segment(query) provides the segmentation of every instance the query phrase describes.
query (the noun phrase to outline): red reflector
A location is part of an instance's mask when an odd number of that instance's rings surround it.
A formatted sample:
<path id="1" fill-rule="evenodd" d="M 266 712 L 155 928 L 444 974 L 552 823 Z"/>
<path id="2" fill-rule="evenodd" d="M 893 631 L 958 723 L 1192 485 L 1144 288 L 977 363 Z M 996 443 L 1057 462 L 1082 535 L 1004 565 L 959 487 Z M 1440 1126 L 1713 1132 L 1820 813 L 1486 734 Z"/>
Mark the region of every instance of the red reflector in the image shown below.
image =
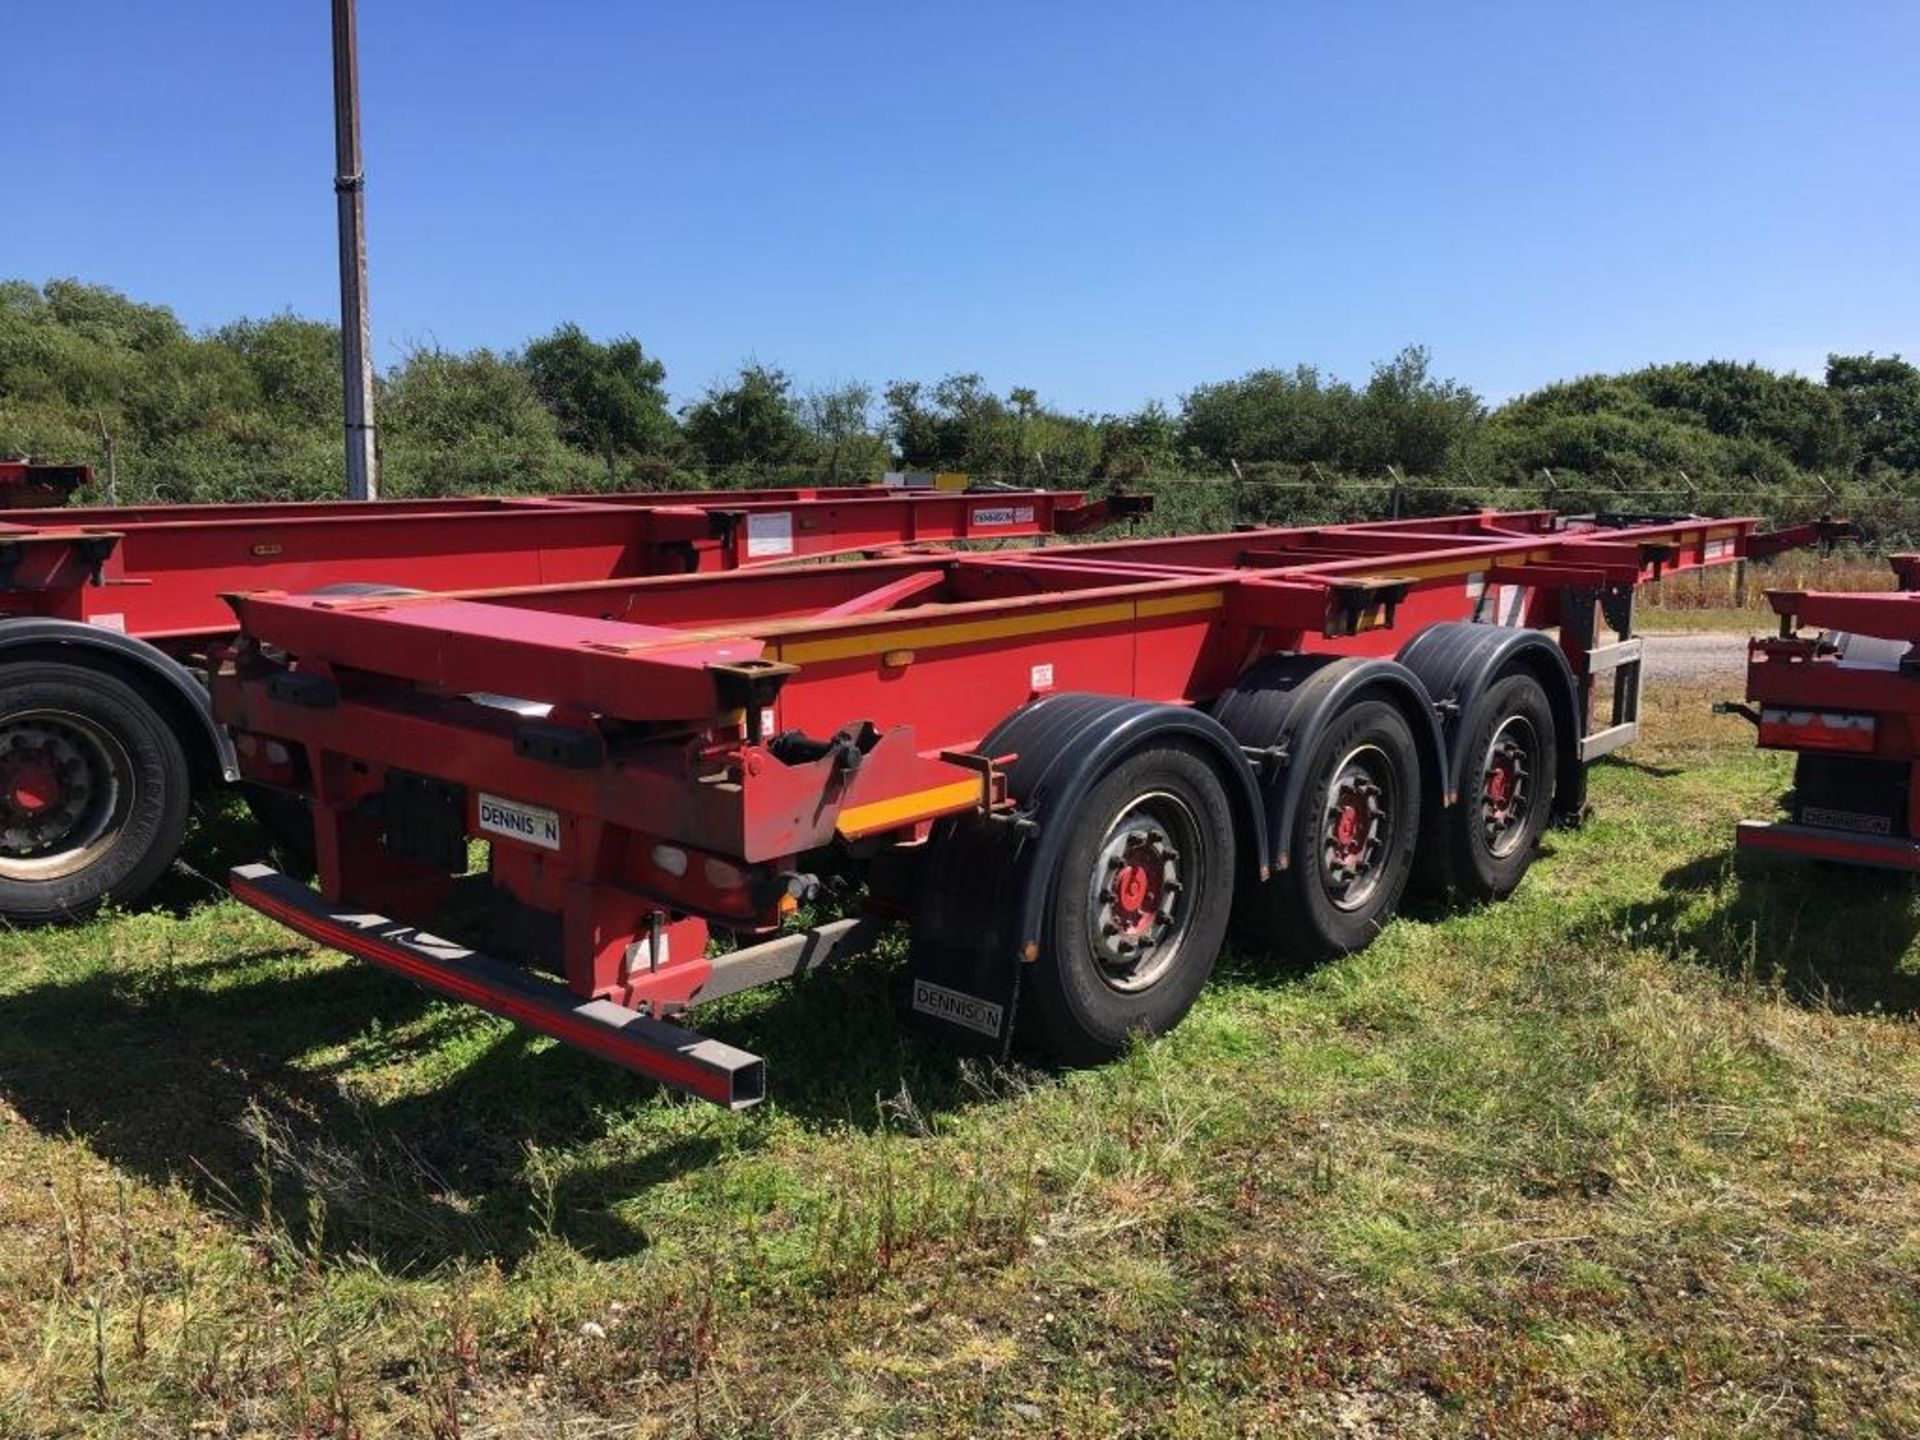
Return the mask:
<path id="1" fill-rule="evenodd" d="M 1873 753 L 1877 723 L 1872 715 L 1768 708 L 1763 708 L 1757 737 L 1759 745 L 1780 748 L 1858 753 Z"/>

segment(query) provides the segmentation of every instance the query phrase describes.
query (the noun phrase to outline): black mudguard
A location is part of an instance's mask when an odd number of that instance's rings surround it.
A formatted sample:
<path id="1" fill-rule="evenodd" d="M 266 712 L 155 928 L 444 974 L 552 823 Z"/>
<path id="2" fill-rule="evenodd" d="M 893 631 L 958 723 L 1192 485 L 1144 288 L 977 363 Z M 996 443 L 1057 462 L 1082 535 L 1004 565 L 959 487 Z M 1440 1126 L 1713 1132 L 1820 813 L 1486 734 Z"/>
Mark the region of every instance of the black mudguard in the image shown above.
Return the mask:
<path id="1" fill-rule="evenodd" d="M 910 1008 L 918 1020 L 974 1042 L 992 1041 L 1003 1048 L 1012 1036 L 1022 965 L 1039 957 L 1051 895 L 1051 880 L 1079 804 L 1091 787 L 1119 761 L 1150 744 L 1184 741 L 1212 761 L 1233 807 L 1239 839 L 1256 867 L 1267 851 L 1264 808 L 1252 768 L 1232 736 L 1205 711 L 1097 694 L 1064 693 L 1040 699 L 1009 716 L 980 745 L 981 754 L 1017 756 L 1006 767 L 1009 794 L 1019 805 L 1014 815 L 994 818 L 967 816 L 940 823 L 932 839 L 914 922 Z"/>
<path id="2" fill-rule="evenodd" d="M 1554 815 L 1563 823 L 1578 819 L 1585 804 L 1585 767 L 1578 758 L 1582 728 L 1578 689 L 1564 652 L 1552 638 L 1539 630 L 1466 622 L 1432 624 L 1411 639 L 1400 653 L 1400 662 L 1420 679 L 1443 712 L 1449 777 L 1456 788 L 1467 767 L 1466 747 L 1472 733 L 1475 705 L 1494 682 L 1517 670 L 1535 676 L 1545 692 L 1558 735 Z"/>
<path id="3" fill-rule="evenodd" d="M 1452 785 L 1441 731 L 1428 690 L 1411 670 L 1393 660 L 1290 654 L 1269 657 L 1249 667 L 1213 704 L 1213 714 L 1244 748 L 1267 754 L 1261 768 L 1270 869 L 1281 870 L 1291 866 L 1291 835 L 1307 781 L 1306 769 L 1289 761 L 1308 754 L 1323 731 L 1349 704 L 1365 696 L 1393 702 L 1407 717 L 1426 777 L 1425 800 L 1431 805 L 1452 803 Z"/>
<path id="4" fill-rule="evenodd" d="M 150 684 L 157 692 L 195 770 L 230 781 L 238 778 L 239 770 L 230 736 L 214 718 L 209 690 L 186 667 L 150 643 L 124 633 L 81 622 L 47 617 L 19 617 L 0 620 L 0 665 L 29 648 L 51 659 L 78 665 L 94 664 L 123 677 L 131 676 Z"/>

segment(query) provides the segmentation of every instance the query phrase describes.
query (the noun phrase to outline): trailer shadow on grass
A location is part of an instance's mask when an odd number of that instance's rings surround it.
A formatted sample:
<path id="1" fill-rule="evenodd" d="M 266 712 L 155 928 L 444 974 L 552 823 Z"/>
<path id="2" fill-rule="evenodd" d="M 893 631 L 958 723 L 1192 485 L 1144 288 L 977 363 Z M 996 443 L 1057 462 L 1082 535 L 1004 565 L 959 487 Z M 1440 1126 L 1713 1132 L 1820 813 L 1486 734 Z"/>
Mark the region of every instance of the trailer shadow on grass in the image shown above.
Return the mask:
<path id="1" fill-rule="evenodd" d="M 1879 1011 L 1899 1015 L 1920 1014 L 1920 959 L 1913 952 L 1920 935 L 1920 884 L 1902 874 L 1737 854 L 1727 849 L 1667 871 L 1658 898 L 1623 907 L 1614 920 L 1653 939 L 1668 937 L 1675 948 L 1742 982 L 1774 986 L 1796 1002 L 1851 1013 Z"/>
<path id="2" fill-rule="evenodd" d="M 293 1237 L 307 1236 L 310 1197 L 323 1200 L 328 1248 L 369 1254 L 392 1269 L 414 1270 L 465 1257 L 511 1263 L 552 1234 L 584 1253 L 609 1258 L 647 1248 L 646 1195 L 657 1185 L 766 1143 L 773 1126 L 757 1116 L 732 1117 L 696 1101 L 640 1115 L 659 1092 L 651 1082 L 428 993 L 366 965 L 318 960 L 304 947 L 288 945 L 223 956 L 218 963 L 120 969 L 110 963 L 0 995 L 0 1097 L 46 1137 L 78 1137 L 109 1162 L 159 1185 L 178 1180 L 211 1209 L 252 1227 L 267 1213 Z M 936 1124 L 940 1114 L 993 1096 L 960 1052 L 907 1032 L 893 1007 L 893 974 L 879 961 L 855 964 L 727 1003 L 706 1029 L 766 1056 L 778 1110 L 814 1127 Z"/>
<path id="3" fill-rule="evenodd" d="M 179 960 L 122 965 L 116 919 L 68 934 L 85 963 L 62 960 L 44 981 L 0 994 L 0 1096 L 43 1136 L 80 1138 L 106 1161 L 159 1185 L 178 1180 L 208 1208 L 250 1228 L 269 1222 L 304 1240 L 311 1198 L 323 1201 L 328 1249 L 365 1253 L 400 1271 L 461 1259 L 515 1261 L 553 1234 L 584 1253 L 608 1258 L 646 1249 L 648 1195 L 656 1186 L 765 1144 L 783 1118 L 815 1131 L 937 1128 L 942 1118 L 1046 1080 L 914 1029 L 904 1017 L 902 946 L 724 1001 L 694 1017 L 701 1031 L 765 1057 L 772 1096 L 768 1114 L 733 1117 L 691 1099 L 659 1106 L 652 1082 L 427 992 L 366 964 L 322 957 L 298 942 L 206 957 L 190 936 L 233 856 L 262 853 L 245 808 L 229 803 L 202 818 L 156 907 L 182 923 Z"/>

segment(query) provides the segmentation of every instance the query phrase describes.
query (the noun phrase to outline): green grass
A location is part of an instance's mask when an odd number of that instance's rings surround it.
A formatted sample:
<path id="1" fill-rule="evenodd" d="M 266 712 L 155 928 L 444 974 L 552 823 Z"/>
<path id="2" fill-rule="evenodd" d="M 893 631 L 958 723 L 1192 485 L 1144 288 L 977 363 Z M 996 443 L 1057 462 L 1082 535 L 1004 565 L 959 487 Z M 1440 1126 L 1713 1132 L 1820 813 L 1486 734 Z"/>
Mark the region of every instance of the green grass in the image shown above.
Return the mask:
<path id="1" fill-rule="evenodd" d="M 1649 744 L 1594 774 L 1595 820 L 1559 835 L 1518 896 L 1504 906 L 1403 917 L 1368 952 L 1314 971 L 1236 951 L 1181 1030 L 1109 1067 L 1061 1076 L 998 1068 L 915 1038 L 896 1022 L 884 960 L 727 1003 L 706 1028 L 769 1057 L 773 1100 L 756 1113 L 723 1115 L 296 941 L 184 873 L 158 911 L 0 937 L 0 1435 L 1035 1435 L 1920 1433 L 1919 905 L 1908 883 L 1813 868 L 1733 866 L 1732 821 L 1770 810 L 1787 770 L 1697 718 L 1697 695 L 1658 703 Z M 239 851 L 245 824 L 228 814 L 211 823 Z M 214 874 L 214 835 L 188 858 Z"/>

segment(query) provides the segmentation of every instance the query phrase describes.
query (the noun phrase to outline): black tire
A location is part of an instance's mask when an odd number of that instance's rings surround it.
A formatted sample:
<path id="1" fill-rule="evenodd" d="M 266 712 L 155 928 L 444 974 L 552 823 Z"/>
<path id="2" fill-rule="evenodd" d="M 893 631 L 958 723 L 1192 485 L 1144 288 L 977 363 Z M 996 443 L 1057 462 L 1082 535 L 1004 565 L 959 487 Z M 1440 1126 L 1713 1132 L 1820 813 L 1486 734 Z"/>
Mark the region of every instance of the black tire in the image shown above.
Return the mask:
<path id="1" fill-rule="evenodd" d="M 1262 884 L 1243 882 L 1234 913 L 1236 928 L 1261 945 L 1313 962 L 1363 949 L 1392 916 L 1406 888 L 1419 835 L 1422 776 L 1413 733 L 1404 715 L 1391 702 L 1362 698 L 1344 708 L 1321 733 L 1308 754 L 1294 762 L 1308 768 L 1290 839 L 1291 864 Z"/>
<path id="2" fill-rule="evenodd" d="M 1518 672 L 1496 682 L 1485 691 L 1464 722 L 1471 726 L 1455 806 L 1436 817 L 1443 831 L 1432 842 L 1445 853 L 1445 879 L 1457 893 L 1474 900 L 1502 899 L 1515 889 L 1533 862 L 1539 841 L 1551 818 L 1557 778 L 1557 737 L 1548 697 L 1536 677 Z"/>
<path id="3" fill-rule="evenodd" d="M 1040 957 L 1030 968 L 1021 1024 L 1034 1044 L 1051 1058 L 1069 1064 L 1097 1064 L 1124 1052 L 1134 1034 L 1164 1034 L 1185 1016 L 1212 971 L 1230 916 L 1235 867 L 1235 835 L 1230 801 L 1216 773 L 1200 755 L 1184 747 L 1160 746 L 1131 754 L 1095 783 L 1067 822 L 1072 827 L 1050 886 L 1049 918 Z"/>
<path id="4" fill-rule="evenodd" d="M 139 897 L 164 873 L 177 853 L 190 812 L 192 775 L 182 744 L 161 713 L 138 688 L 100 669 L 55 662 L 31 661 L 5 667 L 0 716 L 0 914 L 15 922 L 32 924 L 82 917 L 109 899 L 125 904 Z"/>

